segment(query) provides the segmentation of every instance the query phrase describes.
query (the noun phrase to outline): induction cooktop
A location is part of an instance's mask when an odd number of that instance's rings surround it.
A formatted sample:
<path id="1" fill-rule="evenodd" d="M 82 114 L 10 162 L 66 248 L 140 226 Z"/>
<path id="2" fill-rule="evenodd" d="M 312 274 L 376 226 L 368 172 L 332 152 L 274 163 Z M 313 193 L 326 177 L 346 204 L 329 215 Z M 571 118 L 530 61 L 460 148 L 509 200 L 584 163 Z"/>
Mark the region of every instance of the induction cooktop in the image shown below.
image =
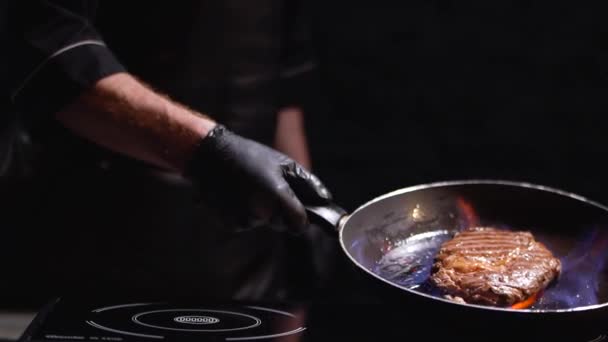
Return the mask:
<path id="1" fill-rule="evenodd" d="M 496 329 L 475 329 L 484 327 L 485 323 L 479 319 L 471 320 L 464 315 L 460 318 L 443 316 L 441 312 L 426 312 L 425 316 L 420 315 L 422 308 L 413 306 L 370 304 L 366 305 L 345 302 L 337 303 L 327 301 L 306 303 L 248 303 L 242 302 L 220 303 L 193 303 L 158 301 L 125 301 L 94 303 L 79 299 L 55 299 L 40 311 L 21 338 L 19 342 L 147 342 L 182 341 L 186 342 L 227 341 L 362 341 L 397 340 L 402 341 L 435 340 L 503 340 L 507 336 L 514 337 L 507 340 L 526 341 L 608 341 L 606 334 L 590 331 L 572 323 L 571 335 L 552 336 L 551 331 L 552 318 L 548 317 L 549 328 L 531 330 L 501 329 L 499 323 Z M 568 324 L 567 321 L 554 324 Z"/>

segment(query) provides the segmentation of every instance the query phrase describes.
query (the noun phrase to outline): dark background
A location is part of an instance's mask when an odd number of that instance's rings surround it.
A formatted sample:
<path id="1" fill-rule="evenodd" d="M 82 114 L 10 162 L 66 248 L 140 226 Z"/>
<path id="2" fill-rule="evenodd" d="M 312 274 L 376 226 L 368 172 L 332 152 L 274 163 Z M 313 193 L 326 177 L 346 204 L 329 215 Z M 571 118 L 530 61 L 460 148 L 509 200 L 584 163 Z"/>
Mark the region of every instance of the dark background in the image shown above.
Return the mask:
<path id="1" fill-rule="evenodd" d="M 606 8 L 598 3 L 500 1 L 434 1 L 327 3 L 317 4 L 315 12 L 316 34 L 324 80 L 323 86 L 331 107 L 331 116 L 314 116 L 310 126 L 316 169 L 330 185 L 340 203 L 352 209 L 373 197 L 390 190 L 423 182 L 451 179 L 487 177 L 530 181 L 575 191 L 605 202 L 607 198 L 605 175 L 607 106 L 606 86 L 608 46 L 605 42 L 608 23 L 602 18 Z"/>
<path id="2" fill-rule="evenodd" d="M 608 26 L 605 8 L 600 2 L 498 1 L 446 1 L 314 2 L 313 17 L 315 44 L 318 53 L 324 100 L 311 106 L 307 122 L 315 171 L 333 192 L 337 203 L 351 210 L 376 196 L 395 189 L 420 183 L 452 179 L 497 178 L 534 182 L 566 189 L 608 204 L 608 183 L 606 179 L 608 148 L 607 128 Z M 6 245 L 3 250 L 3 266 L 19 268 L 19 254 L 30 253 L 26 248 Z"/>

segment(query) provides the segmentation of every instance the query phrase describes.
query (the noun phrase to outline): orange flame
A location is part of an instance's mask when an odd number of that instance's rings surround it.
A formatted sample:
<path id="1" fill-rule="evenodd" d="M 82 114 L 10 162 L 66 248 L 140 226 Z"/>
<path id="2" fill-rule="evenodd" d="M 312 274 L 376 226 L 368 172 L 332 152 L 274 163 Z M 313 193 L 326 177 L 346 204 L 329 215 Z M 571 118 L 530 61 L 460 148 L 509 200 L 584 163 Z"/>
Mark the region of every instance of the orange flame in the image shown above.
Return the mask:
<path id="1" fill-rule="evenodd" d="M 457 200 L 457 204 L 463 213 L 465 217 L 469 227 L 473 227 L 479 225 L 479 219 L 472 205 L 462 197 L 458 197 Z"/>
<path id="2" fill-rule="evenodd" d="M 512 309 L 525 309 L 531 307 L 537 300 L 539 298 L 542 296 L 542 291 L 539 291 L 539 292 L 531 296 L 525 300 L 521 302 L 516 303 L 511 306 Z"/>

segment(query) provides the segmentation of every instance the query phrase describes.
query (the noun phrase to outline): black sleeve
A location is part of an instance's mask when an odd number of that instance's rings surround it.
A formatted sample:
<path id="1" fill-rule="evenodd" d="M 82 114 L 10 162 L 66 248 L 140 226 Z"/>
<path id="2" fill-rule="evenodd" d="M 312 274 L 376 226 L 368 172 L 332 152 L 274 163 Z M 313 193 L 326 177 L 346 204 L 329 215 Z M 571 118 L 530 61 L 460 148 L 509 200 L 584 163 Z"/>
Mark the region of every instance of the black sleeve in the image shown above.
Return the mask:
<path id="1" fill-rule="evenodd" d="M 107 47 L 93 24 L 97 1 L 75 0 L 17 0 L 11 9 L 10 28 L 14 30 L 10 44 L 12 57 L 9 81 L 10 97 L 17 110 L 23 115 L 43 119 L 49 117 L 103 77 L 125 70 L 124 68 Z"/>

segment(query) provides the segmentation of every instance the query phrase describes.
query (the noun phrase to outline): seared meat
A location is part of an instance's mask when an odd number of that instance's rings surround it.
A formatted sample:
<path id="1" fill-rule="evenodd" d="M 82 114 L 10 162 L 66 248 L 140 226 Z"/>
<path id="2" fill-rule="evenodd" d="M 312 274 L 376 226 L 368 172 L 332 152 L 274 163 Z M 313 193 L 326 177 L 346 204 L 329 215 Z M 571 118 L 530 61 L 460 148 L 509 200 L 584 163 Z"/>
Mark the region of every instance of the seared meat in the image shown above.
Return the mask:
<path id="1" fill-rule="evenodd" d="M 561 270 L 561 264 L 544 245 L 534 239 L 530 232 L 517 232 L 484 227 L 480 227 L 466 230 L 457 234 L 454 238 L 444 243 L 435 259 L 431 279 L 436 286 L 445 291 L 446 297 L 458 300 L 458 297 L 468 303 L 484 304 L 498 306 L 509 306 L 515 303 L 523 301 L 547 287 L 559 274 Z"/>

